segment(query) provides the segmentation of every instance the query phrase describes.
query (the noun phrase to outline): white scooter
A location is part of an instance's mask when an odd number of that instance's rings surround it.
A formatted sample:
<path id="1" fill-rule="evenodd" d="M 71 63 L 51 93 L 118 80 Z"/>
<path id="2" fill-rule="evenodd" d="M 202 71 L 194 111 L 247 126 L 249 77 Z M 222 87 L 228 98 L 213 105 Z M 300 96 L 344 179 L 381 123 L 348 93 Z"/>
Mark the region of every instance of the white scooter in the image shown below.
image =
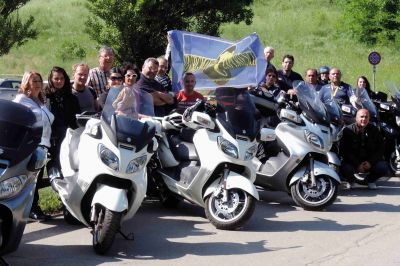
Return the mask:
<path id="1" fill-rule="evenodd" d="M 282 121 L 276 128 L 276 142 L 271 143 L 269 147 L 278 152 L 268 155 L 266 160 L 262 162 L 257 158 L 253 159 L 257 172 L 256 185 L 266 188 L 289 192 L 296 204 L 307 210 L 320 210 L 332 204 L 337 197 L 340 178 L 336 171 L 339 167 L 340 162 L 336 155 L 330 152 L 333 142 L 341 138 L 341 114 L 338 106 L 334 101 L 327 111 L 328 105 L 324 105 L 317 95 L 316 91 L 301 82 L 296 87 L 296 92 L 299 104 L 288 101 L 283 97 L 277 101 L 286 105 L 280 111 L 279 117 Z M 257 105 L 264 105 L 259 99 Z"/>
<path id="2" fill-rule="evenodd" d="M 258 193 L 253 183 L 255 179 L 255 172 L 251 160 L 255 155 L 257 147 L 256 137 L 259 131 L 255 119 L 255 107 L 246 89 L 220 88 L 216 90 L 217 107 L 213 108 L 204 102 L 198 101 L 194 106 L 190 107 L 180 116 L 176 112 L 159 120 L 160 124 L 157 131 L 159 142 L 158 156 L 153 156 L 154 160 L 149 163 L 149 175 L 157 187 L 161 199 L 164 204 L 170 206 L 175 205 L 183 198 L 205 208 L 206 216 L 217 229 L 231 230 L 241 227 L 251 216 L 255 207 L 255 200 L 259 199 Z M 187 132 L 192 130 L 192 137 L 185 136 Z"/>
<path id="3" fill-rule="evenodd" d="M 94 250 L 100 254 L 104 254 L 111 246 L 117 232 L 127 238 L 120 230 L 121 223 L 133 217 L 141 204 L 146 194 L 147 180 L 146 165 L 157 148 L 157 142 L 155 138 L 155 126 L 149 122 L 143 122 L 137 117 L 154 114 L 152 98 L 150 94 L 133 89 L 134 95 L 132 105 L 128 115 L 118 115 L 118 110 L 112 106 L 120 91 L 116 88 L 112 88 L 109 93 L 101 117 L 82 115 L 78 117 L 78 124 L 83 126 L 75 130 L 68 129 L 66 136 L 61 146 L 60 159 L 64 179 L 58 179 L 54 180 L 53 188 L 57 191 L 66 209 L 64 216 L 68 222 L 75 218 L 85 225 L 92 228 Z"/>

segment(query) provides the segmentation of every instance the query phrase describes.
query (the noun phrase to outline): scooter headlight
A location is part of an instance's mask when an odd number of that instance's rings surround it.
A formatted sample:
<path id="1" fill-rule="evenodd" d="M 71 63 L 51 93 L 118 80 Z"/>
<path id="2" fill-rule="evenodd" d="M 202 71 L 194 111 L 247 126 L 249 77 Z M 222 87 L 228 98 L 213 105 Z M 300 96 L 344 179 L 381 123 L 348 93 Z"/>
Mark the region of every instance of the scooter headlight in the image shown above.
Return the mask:
<path id="1" fill-rule="evenodd" d="M 255 144 L 246 151 L 244 160 L 249 160 L 253 159 L 253 158 L 255 155 L 257 151 L 257 145 Z"/>
<path id="2" fill-rule="evenodd" d="M 144 166 L 147 160 L 147 155 L 143 155 L 130 161 L 127 167 L 126 172 L 127 174 L 132 173 L 134 173 L 142 169 Z"/>
<path id="3" fill-rule="evenodd" d="M 238 157 L 238 150 L 236 146 L 227 140 L 220 136 L 218 136 L 217 141 L 219 148 L 226 154 L 232 157 L 237 159 Z"/>
<path id="4" fill-rule="evenodd" d="M 311 144 L 316 147 L 320 149 L 322 149 L 324 148 L 322 139 L 320 137 L 313 133 L 308 130 L 305 130 L 305 139 Z"/>
<path id="5" fill-rule="evenodd" d="M 29 178 L 25 175 L 19 175 L 21 176 L 17 176 L 10 178 L 9 178 L 1 182 L 0 183 L 0 200 L 3 199 L 11 198 L 18 194 L 24 187 L 28 179 Z"/>
<path id="6" fill-rule="evenodd" d="M 119 169 L 119 160 L 117 156 L 109 149 L 104 146 L 105 145 L 100 144 L 99 147 L 99 155 L 103 163 L 110 168 L 116 171 Z"/>

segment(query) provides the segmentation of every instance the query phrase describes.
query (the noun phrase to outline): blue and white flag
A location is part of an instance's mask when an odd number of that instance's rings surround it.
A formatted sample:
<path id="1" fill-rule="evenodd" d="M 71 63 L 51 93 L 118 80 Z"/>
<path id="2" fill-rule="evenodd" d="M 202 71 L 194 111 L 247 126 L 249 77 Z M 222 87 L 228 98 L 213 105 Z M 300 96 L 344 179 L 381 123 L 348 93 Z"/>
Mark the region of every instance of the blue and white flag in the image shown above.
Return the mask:
<path id="1" fill-rule="evenodd" d="M 183 87 L 181 81 L 182 75 L 186 72 L 192 72 L 196 77 L 196 90 L 205 90 L 214 89 L 218 87 L 235 87 L 240 88 L 258 85 L 265 77 L 266 62 L 263 52 L 263 47 L 257 35 L 254 33 L 237 42 L 230 41 L 215 37 L 195 33 L 173 30 L 168 32 L 171 51 L 172 63 L 172 83 L 173 91 L 178 91 Z"/>

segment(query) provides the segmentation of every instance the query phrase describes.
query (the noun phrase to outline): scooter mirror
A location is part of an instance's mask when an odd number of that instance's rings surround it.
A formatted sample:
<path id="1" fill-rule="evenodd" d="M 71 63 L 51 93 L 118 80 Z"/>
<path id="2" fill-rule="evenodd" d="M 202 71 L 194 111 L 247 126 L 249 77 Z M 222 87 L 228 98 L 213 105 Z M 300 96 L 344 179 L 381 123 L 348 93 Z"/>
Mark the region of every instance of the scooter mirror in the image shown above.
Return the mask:
<path id="1" fill-rule="evenodd" d="M 270 128 L 262 128 L 260 132 L 260 140 L 263 141 L 274 141 L 276 138 L 275 130 Z"/>

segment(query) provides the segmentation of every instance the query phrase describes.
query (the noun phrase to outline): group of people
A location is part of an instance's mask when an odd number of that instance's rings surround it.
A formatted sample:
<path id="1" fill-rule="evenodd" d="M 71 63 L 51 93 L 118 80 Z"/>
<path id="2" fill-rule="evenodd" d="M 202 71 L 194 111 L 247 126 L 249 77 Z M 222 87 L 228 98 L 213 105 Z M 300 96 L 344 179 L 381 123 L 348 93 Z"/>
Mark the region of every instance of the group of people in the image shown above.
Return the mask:
<path id="1" fill-rule="evenodd" d="M 141 72 L 133 63 L 125 63 L 120 67 L 113 67 L 115 55 L 112 48 L 104 46 L 99 49 L 98 58 L 99 65 L 91 70 L 86 63 L 75 64 L 72 68 L 73 76 L 72 83 L 65 69 L 56 66 L 51 69 L 48 78 L 48 83 L 44 87 L 42 77 L 38 72 L 30 71 L 25 73 L 17 96 L 14 101 L 24 104 L 42 114 L 44 126 L 43 136 L 40 145 L 47 150 L 50 158 L 46 165 L 48 175 L 50 182 L 56 178 L 63 178 L 60 168 L 59 156 L 61 143 L 65 136 L 67 128 L 77 129 L 76 114 L 84 112 L 96 112 L 101 111 L 105 104 L 109 89 L 116 87 L 121 91 L 113 105 L 119 115 L 129 115 L 132 110 L 130 104 L 135 89 L 144 90 L 152 96 L 155 116 L 163 116 L 174 109 L 181 113 L 189 106 L 193 105 L 197 99 L 204 99 L 203 95 L 195 91 L 196 79 L 195 74 L 188 72 L 182 76 L 182 89 L 175 97 L 170 93 L 172 89 L 171 81 L 168 75 L 168 60 L 163 56 L 156 58 L 149 58 L 144 61 Z M 376 188 L 374 181 L 381 176 L 387 174 L 389 168 L 380 160 L 381 156 L 380 148 L 378 153 L 376 144 L 381 143 L 380 134 L 368 123 L 369 115 L 367 110 L 363 109 L 357 113 L 356 123 L 346 128 L 342 141 L 341 155 L 344 159 L 343 169 L 344 177 L 352 182 L 352 175 L 357 172 L 371 172 L 368 182 L 370 188 Z M 271 61 L 274 57 L 274 50 L 271 46 L 264 49 L 267 64 L 264 81 L 256 87 L 251 89 L 255 94 L 264 97 L 275 97 L 282 91 L 294 95 L 293 80 L 304 80 L 301 75 L 293 71 L 294 59 L 292 55 L 285 55 L 282 60 L 282 69 L 277 70 Z M 353 103 L 356 98 L 350 85 L 341 81 L 341 69 L 324 66 L 318 70 L 313 68 L 305 70 L 305 82 L 312 88 L 319 92 L 321 99 L 332 97 L 343 103 Z M 30 218 L 40 220 L 49 218 L 42 211 L 38 204 L 38 190 L 36 189 Z M 266 117 L 272 117 L 266 124 L 273 127 L 280 123 L 276 113 L 266 110 Z M 362 75 L 357 81 L 356 88 L 364 88 L 370 93 L 369 81 Z M 37 188 L 41 186 L 44 169 L 39 172 Z"/>
<path id="2" fill-rule="evenodd" d="M 327 66 L 323 66 L 318 69 L 310 68 L 306 70 L 304 78 L 298 73 L 293 71 L 294 61 L 294 57 L 289 54 L 283 56 L 282 61 L 282 69 L 277 70 L 271 61 L 274 57 L 274 49 L 271 47 L 265 47 L 264 53 L 267 64 L 265 75 L 265 81 L 254 88 L 249 88 L 254 95 L 274 101 L 280 92 L 283 91 L 288 94 L 295 94 L 294 86 L 293 82 L 300 80 L 305 82 L 309 88 L 317 91 L 322 103 L 333 98 L 340 104 L 351 104 L 356 107 L 357 96 L 361 90 L 365 90 L 370 97 L 373 96 L 368 79 L 364 76 L 358 77 L 354 88 L 341 80 L 342 73 L 339 68 L 330 68 Z M 361 173 L 365 175 L 365 184 L 371 189 L 377 189 L 375 181 L 383 176 L 391 176 L 390 168 L 387 162 L 383 160 L 384 151 L 383 138 L 378 128 L 369 122 L 370 116 L 368 109 L 360 108 L 357 112 L 355 122 L 345 127 L 343 131 L 343 136 L 340 142 L 339 149 L 339 154 L 342 159 L 341 176 L 350 183 L 350 187 L 354 188 L 359 186 L 354 175 Z M 276 127 L 280 121 L 276 113 L 272 110 L 263 110 L 262 113 L 266 116 L 264 125 L 270 127 Z"/>

